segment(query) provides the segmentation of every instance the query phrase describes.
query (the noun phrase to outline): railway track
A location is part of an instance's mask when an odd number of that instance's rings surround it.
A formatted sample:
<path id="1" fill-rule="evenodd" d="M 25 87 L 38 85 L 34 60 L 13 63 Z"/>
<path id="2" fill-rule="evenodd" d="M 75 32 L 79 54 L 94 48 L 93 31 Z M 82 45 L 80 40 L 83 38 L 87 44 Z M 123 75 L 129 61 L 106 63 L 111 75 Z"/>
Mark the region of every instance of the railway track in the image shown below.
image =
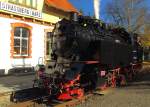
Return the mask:
<path id="1" fill-rule="evenodd" d="M 75 107 L 86 102 L 87 100 L 95 96 L 96 95 L 104 95 L 111 91 L 112 90 L 111 88 L 103 91 L 97 91 L 93 93 L 90 93 L 79 99 L 75 99 L 68 101 L 59 101 L 55 100 L 48 103 L 45 103 L 41 104 L 37 103 L 36 99 L 23 102 L 16 103 L 12 103 L 9 105 L 4 107 Z M 10 96 L 12 92 L 5 92 L 7 93 L 2 93 L 1 92 L 0 97 L 9 96 Z"/>
<path id="2" fill-rule="evenodd" d="M 88 99 L 93 96 L 93 94 L 89 94 L 85 96 L 80 99 L 74 99 L 70 101 L 63 102 L 59 101 L 52 101 L 51 103 L 47 104 L 39 104 L 32 100 L 24 102 L 11 104 L 11 105 L 7 107 L 74 107 L 82 103 L 83 103 Z"/>

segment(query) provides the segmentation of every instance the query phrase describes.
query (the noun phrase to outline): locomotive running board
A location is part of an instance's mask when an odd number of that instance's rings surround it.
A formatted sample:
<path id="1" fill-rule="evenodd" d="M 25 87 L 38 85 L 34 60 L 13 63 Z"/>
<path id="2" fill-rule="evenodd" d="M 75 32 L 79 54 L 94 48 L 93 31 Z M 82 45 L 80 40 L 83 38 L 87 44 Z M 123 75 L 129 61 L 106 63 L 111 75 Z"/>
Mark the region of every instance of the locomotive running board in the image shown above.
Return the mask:
<path id="1" fill-rule="evenodd" d="M 81 63 L 90 64 L 94 64 L 101 63 L 99 61 L 95 60 L 82 61 L 74 61 L 62 62 L 59 63 L 55 61 L 51 60 L 49 61 L 52 62 L 56 62 L 58 64 L 63 64 L 76 63 Z"/>

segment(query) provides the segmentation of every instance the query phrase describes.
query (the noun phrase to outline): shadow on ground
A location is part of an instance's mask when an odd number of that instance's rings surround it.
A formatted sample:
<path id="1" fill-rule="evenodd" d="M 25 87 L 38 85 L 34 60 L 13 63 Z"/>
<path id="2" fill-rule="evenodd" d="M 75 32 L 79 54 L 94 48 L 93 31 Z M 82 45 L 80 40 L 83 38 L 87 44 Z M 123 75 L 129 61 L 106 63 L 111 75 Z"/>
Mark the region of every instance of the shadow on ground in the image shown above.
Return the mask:
<path id="1" fill-rule="evenodd" d="M 129 84 L 125 89 L 136 89 L 140 90 L 147 89 L 149 92 L 150 94 L 150 65 L 144 65 L 142 70 L 140 70 L 135 79 L 136 80 L 134 80 L 130 83 Z"/>
<path id="2" fill-rule="evenodd" d="M 33 83 L 33 81 L 35 77 L 34 75 L 25 75 L 23 76 L 6 76 L 0 77 L 0 93 L 6 92 L 14 90 L 17 90 L 24 89 L 32 87 Z"/>

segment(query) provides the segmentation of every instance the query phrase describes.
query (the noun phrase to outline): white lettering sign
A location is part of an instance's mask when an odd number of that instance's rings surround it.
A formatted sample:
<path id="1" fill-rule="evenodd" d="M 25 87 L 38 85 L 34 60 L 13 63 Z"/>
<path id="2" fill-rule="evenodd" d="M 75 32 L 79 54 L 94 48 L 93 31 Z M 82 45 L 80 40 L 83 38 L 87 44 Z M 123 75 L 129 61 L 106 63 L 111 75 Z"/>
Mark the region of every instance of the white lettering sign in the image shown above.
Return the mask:
<path id="1" fill-rule="evenodd" d="M 8 11 L 11 12 L 23 15 L 28 16 L 34 17 L 37 18 L 42 18 L 42 12 L 37 10 L 32 9 L 23 7 L 9 3 L 4 2 L 0 2 L 0 10 Z"/>

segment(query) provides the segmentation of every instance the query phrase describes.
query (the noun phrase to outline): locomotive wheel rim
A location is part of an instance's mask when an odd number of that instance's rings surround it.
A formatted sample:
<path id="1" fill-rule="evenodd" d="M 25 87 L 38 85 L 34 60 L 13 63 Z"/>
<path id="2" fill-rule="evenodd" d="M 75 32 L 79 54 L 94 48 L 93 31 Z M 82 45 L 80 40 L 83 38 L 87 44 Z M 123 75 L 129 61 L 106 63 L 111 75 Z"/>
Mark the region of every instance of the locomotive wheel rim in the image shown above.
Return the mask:
<path id="1" fill-rule="evenodd" d="M 107 85 L 113 88 L 117 87 L 116 86 L 116 78 L 115 73 L 108 73 L 107 78 Z"/>
<path id="2" fill-rule="evenodd" d="M 121 74 L 123 75 L 119 75 L 121 76 L 121 83 L 120 81 L 121 84 L 119 85 L 123 86 L 127 85 L 127 83 L 125 75 Z"/>
<path id="3" fill-rule="evenodd" d="M 116 77 L 114 72 L 111 76 L 111 87 L 115 88 L 116 86 Z"/>

